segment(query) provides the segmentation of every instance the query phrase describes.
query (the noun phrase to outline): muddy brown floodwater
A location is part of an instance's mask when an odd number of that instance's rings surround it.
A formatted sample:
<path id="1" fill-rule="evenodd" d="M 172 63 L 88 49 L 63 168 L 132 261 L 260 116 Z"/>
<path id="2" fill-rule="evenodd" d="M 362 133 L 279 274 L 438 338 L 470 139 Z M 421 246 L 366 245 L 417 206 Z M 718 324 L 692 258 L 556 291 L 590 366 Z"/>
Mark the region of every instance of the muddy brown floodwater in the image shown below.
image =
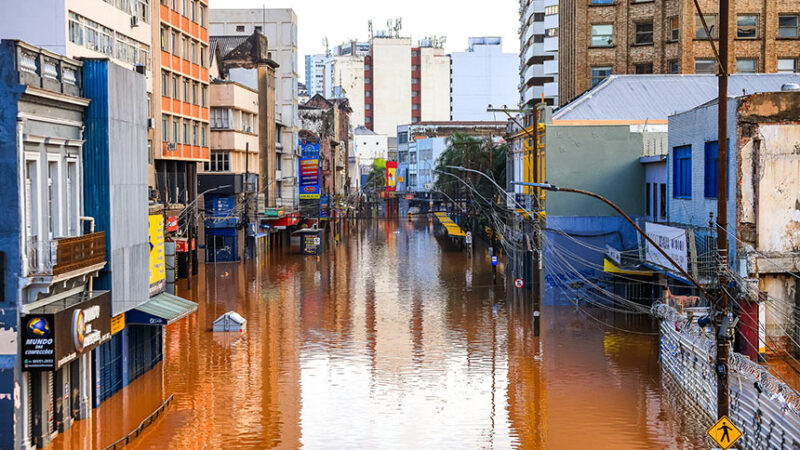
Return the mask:
<path id="1" fill-rule="evenodd" d="M 507 298 L 502 280 L 494 287 L 489 257 L 479 246 L 473 257 L 441 248 L 428 221 L 368 221 L 354 228 L 337 248 L 328 250 L 320 259 L 291 254 L 273 254 L 247 264 L 204 265 L 191 290 L 179 293 L 200 303 L 197 313 L 166 328 L 164 361 L 93 411 L 93 417 L 79 422 L 51 444 L 58 449 L 103 448 L 126 434 L 171 394 L 175 397 L 164 413 L 126 448 L 387 448 L 420 449 L 426 448 L 637 449 L 706 447 L 697 424 L 680 413 L 680 404 L 662 386 L 662 374 L 657 362 L 658 342 L 653 324 L 641 318 L 621 318 L 593 311 L 604 325 L 569 307 L 544 307 L 542 337 L 534 337 L 530 306 Z M 237 311 L 249 321 L 242 336 L 210 333 L 212 321 L 227 311 Z"/>

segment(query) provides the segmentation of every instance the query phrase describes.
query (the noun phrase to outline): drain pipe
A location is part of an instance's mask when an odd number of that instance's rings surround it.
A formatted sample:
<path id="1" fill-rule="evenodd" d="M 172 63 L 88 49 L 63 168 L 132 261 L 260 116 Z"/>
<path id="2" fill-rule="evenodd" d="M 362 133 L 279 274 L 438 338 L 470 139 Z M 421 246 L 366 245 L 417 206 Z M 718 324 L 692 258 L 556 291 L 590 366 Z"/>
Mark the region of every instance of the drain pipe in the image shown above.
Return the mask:
<path id="1" fill-rule="evenodd" d="M 85 216 L 80 216 L 79 219 L 82 223 L 85 222 L 89 222 L 89 230 L 90 234 L 95 233 L 95 220 L 93 217 Z M 90 276 L 88 282 L 88 289 L 89 293 L 93 293 L 93 282 L 94 276 Z"/>

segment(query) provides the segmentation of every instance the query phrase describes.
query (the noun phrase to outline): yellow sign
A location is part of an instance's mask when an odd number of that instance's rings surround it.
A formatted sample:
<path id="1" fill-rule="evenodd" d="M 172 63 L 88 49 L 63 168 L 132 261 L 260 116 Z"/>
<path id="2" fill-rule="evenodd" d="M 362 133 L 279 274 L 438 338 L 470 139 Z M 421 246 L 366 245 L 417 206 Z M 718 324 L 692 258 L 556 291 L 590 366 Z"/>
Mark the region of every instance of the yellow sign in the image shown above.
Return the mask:
<path id="1" fill-rule="evenodd" d="M 396 179 L 398 183 L 403 183 L 404 181 L 404 177 L 400 176 L 397 176 Z"/>
<path id="2" fill-rule="evenodd" d="M 111 319 L 111 335 L 115 334 L 123 330 L 125 326 L 125 314 L 123 313 L 115 317 L 114 315 Z"/>
<path id="3" fill-rule="evenodd" d="M 723 416 L 711 427 L 707 431 L 708 436 L 722 449 L 726 450 L 732 446 L 743 434 L 730 420 L 727 416 Z"/>
<path id="4" fill-rule="evenodd" d="M 150 283 L 151 295 L 153 290 L 164 284 L 166 276 L 165 271 L 164 240 L 164 220 L 162 215 L 149 215 L 149 265 Z"/>

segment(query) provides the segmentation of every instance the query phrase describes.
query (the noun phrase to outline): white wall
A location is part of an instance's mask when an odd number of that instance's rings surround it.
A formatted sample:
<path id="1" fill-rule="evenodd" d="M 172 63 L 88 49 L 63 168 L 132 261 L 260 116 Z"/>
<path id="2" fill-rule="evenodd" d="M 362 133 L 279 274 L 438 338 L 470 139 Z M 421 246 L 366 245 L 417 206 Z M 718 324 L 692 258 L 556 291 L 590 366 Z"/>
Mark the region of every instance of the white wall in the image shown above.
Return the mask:
<path id="1" fill-rule="evenodd" d="M 357 135 L 354 136 L 356 157 L 364 164 L 370 165 L 374 159 L 379 158 L 386 159 L 388 150 L 388 136 L 376 134 L 368 135 Z"/>
<path id="2" fill-rule="evenodd" d="M 326 84 L 331 86 L 329 97 L 334 97 L 333 92 L 333 87 L 341 87 L 344 91 L 343 95 L 348 99 L 352 112 L 350 116 L 350 122 L 353 127 L 363 126 L 365 115 L 364 74 L 364 58 L 361 56 L 337 56 L 330 59 L 327 67 L 331 69 L 325 71 L 331 75 L 327 81 L 326 79 Z"/>
<path id="3" fill-rule="evenodd" d="M 395 136 L 397 125 L 411 123 L 411 38 L 380 38 L 376 37 L 372 42 L 373 68 L 373 93 L 374 123 L 373 129 L 376 133 L 391 136 Z"/>
<path id="4" fill-rule="evenodd" d="M 444 54 L 444 50 L 439 48 L 420 48 L 420 69 L 421 121 L 448 121 L 450 117 L 449 105 L 450 95 L 450 57 Z"/>
<path id="5" fill-rule="evenodd" d="M 519 92 L 517 88 L 519 81 L 519 74 L 518 70 L 519 60 L 518 55 L 510 53 L 502 53 L 502 44 L 492 45 L 479 45 L 473 45 L 471 51 L 453 53 L 451 57 L 452 63 L 452 70 L 451 119 L 457 121 L 490 120 L 503 120 L 494 113 L 488 113 L 486 110 L 489 103 L 495 107 L 507 106 L 513 108 L 517 105 L 519 98 Z"/>

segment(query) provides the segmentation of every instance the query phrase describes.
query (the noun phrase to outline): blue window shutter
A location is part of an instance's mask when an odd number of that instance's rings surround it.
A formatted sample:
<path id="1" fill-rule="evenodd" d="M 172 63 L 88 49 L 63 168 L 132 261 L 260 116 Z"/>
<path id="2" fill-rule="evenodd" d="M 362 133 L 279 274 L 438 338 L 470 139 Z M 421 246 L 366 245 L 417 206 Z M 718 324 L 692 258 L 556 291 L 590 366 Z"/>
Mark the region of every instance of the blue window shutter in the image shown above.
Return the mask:
<path id="1" fill-rule="evenodd" d="M 687 146 L 675 147 L 673 153 L 673 196 L 676 198 L 691 198 L 692 183 L 691 172 L 691 146 Z"/>
<path id="2" fill-rule="evenodd" d="M 718 146 L 717 141 L 705 142 L 704 173 L 704 196 L 707 198 L 718 198 Z"/>

